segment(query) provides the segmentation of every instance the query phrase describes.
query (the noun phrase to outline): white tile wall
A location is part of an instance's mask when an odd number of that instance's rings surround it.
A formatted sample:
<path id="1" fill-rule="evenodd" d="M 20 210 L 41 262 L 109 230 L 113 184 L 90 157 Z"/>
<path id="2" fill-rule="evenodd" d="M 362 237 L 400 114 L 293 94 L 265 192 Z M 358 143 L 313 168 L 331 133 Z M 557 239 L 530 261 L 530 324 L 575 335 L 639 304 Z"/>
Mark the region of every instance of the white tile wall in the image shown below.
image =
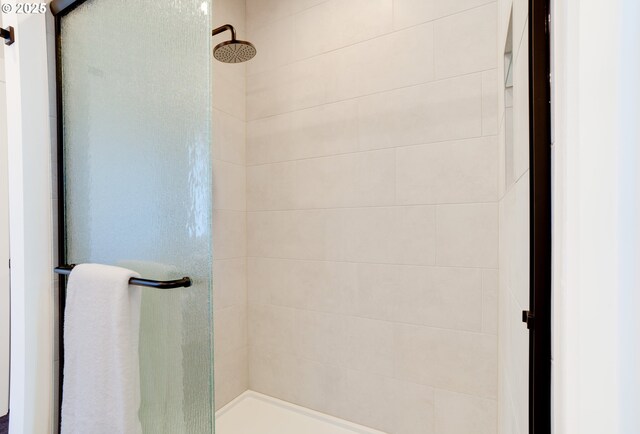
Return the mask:
<path id="1" fill-rule="evenodd" d="M 398 202 L 405 204 L 495 202 L 497 198 L 497 180 L 496 176 L 498 165 L 496 136 L 459 141 L 444 142 L 408 147 L 397 150 L 396 172 L 397 176 Z"/>
<path id="2" fill-rule="evenodd" d="M 247 200 L 251 210 L 325 208 L 331 208 L 357 206 L 381 206 L 394 204 L 395 193 L 394 184 L 388 182 L 395 175 L 395 154 L 393 150 L 376 151 L 350 154 L 249 167 L 247 175 L 248 183 Z"/>
<path id="3" fill-rule="evenodd" d="M 327 104 L 315 107 L 252 121 L 247 124 L 248 165 L 252 165 L 287 161 L 307 158 L 351 153 L 358 151 L 358 143 L 357 100 L 348 100 L 331 104 Z"/>
<path id="4" fill-rule="evenodd" d="M 233 65 L 220 63 L 212 59 L 212 115 L 213 219 L 213 271 L 215 404 L 217 409 L 229 402 L 248 388 L 248 320 L 246 273 L 246 82 L 246 64 Z M 213 5 L 214 26 L 230 23 L 235 27 L 239 39 L 247 39 L 245 20 L 245 2 L 234 0 L 214 0 Z M 228 37 L 227 33 L 215 37 L 213 43 L 218 43 Z"/>
<path id="5" fill-rule="evenodd" d="M 514 147 L 513 162 L 513 172 L 515 180 L 519 180 L 522 175 L 529 169 L 529 99 L 528 76 L 528 34 L 524 33 L 520 46 L 518 50 L 514 55 L 513 78 L 513 138 Z"/>
<path id="6" fill-rule="evenodd" d="M 482 303 L 482 271 L 478 269 L 449 267 L 428 267 L 399 265 L 361 264 L 358 267 L 358 283 L 355 301 L 355 311 L 358 316 L 396 322 L 409 323 L 458 330 L 482 331 L 482 309 L 477 307 Z"/>
<path id="7" fill-rule="evenodd" d="M 399 264 L 434 265 L 436 245 L 435 228 L 435 206 L 416 206 L 414 207 L 378 207 L 258 212 L 249 212 L 247 216 L 248 246 L 248 256 L 280 258 Z"/>
<path id="8" fill-rule="evenodd" d="M 437 391 L 435 399 L 436 415 L 436 432 L 444 434 L 464 434 L 472 432 L 478 434 L 492 434 L 496 432 L 496 418 L 497 410 L 496 401 L 445 391 Z"/>
<path id="9" fill-rule="evenodd" d="M 439 205 L 437 209 L 437 265 L 478 267 L 491 268 L 498 268 L 498 208 L 496 202 L 485 204 L 473 204 Z"/>
<path id="10" fill-rule="evenodd" d="M 251 30 L 265 25 L 270 24 L 279 19 L 290 15 L 293 9 L 293 5 L 299 1 L 297 0 L 246 0 L 246 19 L 247 25 Z"/>
<path id="11" fill-rule="evenodd" d="M 497 395 L 497 341 L 496 336 L 451 330 L 400 324 L 396 324 L 394 349 L 395 357 L 396 376 L 400 379 L 447 390 L 456 391 L 495 399 Z"/>
<path id="12" fill-rule="evenodd" d="M 490 3 L 484 6 L 447 17 L 437 21 L 435 25 L 435 61 L 436 77 L 440 78 L 497 68 L 497 58 L 495 50 L 497 34 L 497 12 L 495 3 Z M 462 51 L 466 55 L 459 55 Z"/>
<path id="13" fill-rule="evenodd" d="M 247 180 L 247 271 L 250 386 L 254 390 L 394 434 L 479 432 L 496 434 L 497 365 L 499 144 L 497 136 L 500 116 L 497 100 L 497 4 L 487 0 L 267 0 L 247 0 L 248 31 L 259 52 L 254 63 L 247 65 Z"/>
<path id="14" fill-rule="evenodd" d="M 489 0 L 449 0 L 445 1 L 439 0 L 396 0 L 394 3 L 394 28 L 398 29 L 434 20 L 471 9 L 492 2 Z"/>
<path id="15" fill-rule="evenodd" d="M 481 74 L 428 83 L 417 87 L 404 88 L 365 97 L 359 100 L 358 120 L 360 149 L 374 149 L 419 144 L 480 136 L 482 127 Z"/>
<path id="16" fill-rule="evenodd" d="M 497 81 L 499 103 L 497 111 L 499 129 L 500 157 L 499 216 L 500 221 L 499 232 L 499 273 L 496 284 L 496 276 L 485 276 L 494 289 L 497 285 L 499 304 L 497 329 L 499 340 L 498 432 L 502 434 L 525 434 L 528 428 L 528 332 L 521 320 L 521 312 L 529 307 L 529 147 L 528 90 L 528 55 L 527 18 L 528 2 L 524 0 L 500 0 L 498 4 L 499 18 L 498 60 L 502 59 L 511 13 L 513 34 L 513 88 L 505 91 L 503 83 L 503 63 L 499 62 Z M 488 329 L 496 326 L 487 324 Z"/>
<path id="17" fill-rule="evenodd" d="M 393 9 L 393 0 L 351 0 L 346 2 L 339 0 L 330 0 L 298 13 L 294 17 L 294 48 L 296 59 L 298 60 L 310 57 L 329 51 L 373 38 L 392 31 Z"/>

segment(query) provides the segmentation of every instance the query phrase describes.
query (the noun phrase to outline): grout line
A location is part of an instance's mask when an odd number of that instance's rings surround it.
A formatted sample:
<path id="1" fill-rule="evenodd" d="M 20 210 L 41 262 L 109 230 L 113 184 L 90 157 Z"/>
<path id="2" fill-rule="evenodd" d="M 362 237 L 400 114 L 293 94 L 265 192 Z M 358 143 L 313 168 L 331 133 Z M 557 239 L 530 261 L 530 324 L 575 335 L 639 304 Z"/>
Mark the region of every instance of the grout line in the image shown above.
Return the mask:
<path id="1" fill-rule="evenodd" d="M 250 27 L 254 27 L 251 31 L 256 31 L 266 27 L 272 27 L 274 24 L 274 22 L 280 21 L 286 18 L 293 17 L 297 15 L 315 8 L 332 0 L 323 0 L 311 6 L 305 7 L 302 9 L 295 11 L 291 10 L 287 13 L 283 15 L 276 17 L 266 22 L 264 22 L 258 25 L 254 23 L 247 22 L 247 29 Z"/>
<path id="2" fill-rule="evenodd" d="M 434 402 L 433 405 L 435 409 L 435 392 L 443 392 L 452 393 L 474 398 L 497 402 L 498 396 L 494 396 L 464 392 L 457 390 L 446 389 L 442 387 L 435 386 L 428 383 L 415 380 L 408 380 L 397 375 L 397 370 L 394 356 L 393 358 L 393 369 L 394 373 L 390 375 L 365 370 L 343 364 L 327 361 L 321 361 L 296 353 L 295 349 L 283 350 L 274 350 L 261 345 L 253 345 L 247 350 L 251 351 L 252 348 L 258 351 L 263 355 L 270 356 L 285 356 L 289 358 L 311 362 L 315 364 L 346 371 L 352 371 L 366 374 L 370 376 L 392 380 L 404 383 L 409 383 L 429 388 L 433 391 Z M 269 396 L 261 392 L 250 389 L 251 391 Z"/>
<path id="3" fill-rule="evenodd" d="M 391 30 L 362 40 L 328 50 L 306 57 L 293 59 L 293 61 L 279 65 L 271 70 L 269 69 L 251 74 L 247 74 L 247 76 L 253 76 L 282 67 L 291 65 L 298 62 L 309 60 L 347 48 L 350 48 L 360 44 L 373 41 L 380 38 L 395 34 L 429 24 L 433 25 L 434 29 L 436 21 L 444 20 L 453 16 L 469 12 L 473 10 L 482 8 L 497 2 L 493 1 L 487 1 L 486 3 L 459 11 L 448 14 L 429 20 L 405 27 L 399 28 L 395 28 L 392 16 Z M 286 18 L 290 16 L 294 17 L 304 11 L 300 11 L 293 14 L 289 14 L 273 20 L 276 21 Z M 310 10 L 322 4 L 332 0 L 327 0 L 304 10 Z M 268 23 L 256 27 L 256 29 L 273 25 L 273 23 Z M 295 39 L 295 34 L 291 36 Z"/>
<path id="4" fill-rule="evenodd" d="M 485 295 L 486 297 L 485 288 L 485 272 L 483 269 L 481 272 L 481 310 L 480 308 L 481 314 L 481 329 L 483 333 L 487 333 L 485 330 Z M 498 240 L 498 264 L 499 262 L 499 242 Z M 499 221 L 498 224 L 499 226 Z M 497 337 L 497 332 L 496 335 Z"/>
<path id="5" fill-rule="evenodd" d="M 321 107 L 325 105 L 348 101 L 363 99 L 369 97 L 397 91 L 400 90 L 405 90 L 416 87 L 429 85 L 462 78 L 467 78 L 476 75 L 481 76 L 485 72 L 497 70 L 497 65 L 496 67 L 474 71 L 448 77 L 444 77 L 432 80 L 400 86 L 395 88 L 382 90 L 365 94 L 352 97 L 328 101 L 318 104 L 297 108 L 279 113 L 270 114 L 268 115 L 250 119 L 248 115 L 246 121 L 248 123 L 263 120 L 296 112 Z"/>
<path id="6" fill-rule="evenodd" d="M 228 211 L 233 212 L 246 213 L 247 211 L 248 210 L 239 209 L 225 208 L 221 208 L 215 207 L 211 209 L 213 210 L 211 211 Z"/>
<path id="7" fill-rule="evenodd" d="M 484 137 L 485 127 L 485 121 L 484 123 L 485 117 L 484 96 L 484 73 L 485 72 L 481 73 L 480 84 L 480 109 L 481 129 L 481 133 Z"/>
<path id="8" fill-rule="evenodd" d="M 239 167 L 240 168 L 246 169 L 246 165 L 244 165 L 241 163 L 220 158 L 212 158 L 213 161 L 221 162 L 235 166 Z"/>
<path id="9" fill-rule="evenodd" d="M 310 259 L 275 257 L 271 257 L 247 255 L 247 259 L 257 259 L 279 261 L 308 262 L 327 263 L 365 265 L 379 265 L 399 267 L 413 267 L 436 268 L 448 268 L 472 270 L 498 270 L 498 267 L 478 266 L 454 265 L 424 264 L 389 263 L 358 261 L 336 260 Z"/>
<path id="10" fill-rule="evenodd" d="M 341 364 L 317 360 L 288 350 L 282 351 L 275 351 L 270 348 L 266 348 L 261 345 L 252 345 L 249 351 L 253 348 L 257 350 L 263 355 L 271 356 L 274 355 L 283 355 L 290 358 L 311 362 L 320 365 L 345 371 L 352 371 L 366 374 L 373 377 L 388 379 L 404 383 L 409 383 L 429 388 L 434 392 L 433 395 L 434 399 L 433 406 L 435 410 L 435 392 L 445 392 L 452 393 L 474 398 L 497 402 L 498 396 L 494 396 L 458 391 L 435 386 L 424 382 L 402 378 L 396 374 L 395 357 L 393 362 L 394 368 L 393 367 L 394 374 L 391 375 L 378 373 L 352 367 L 345 364 Z M 268 396 L 267 394 L 250 389 L 251 391 Z"/>
<path id="11" fill-rule="evenodd" d="M 439 261 L 438 254 L 438 234 L 440 233 L 438 230 L 438 219 L 439 221 L 438 212 L 439 209 L 437 205 L 434 209 L 434 236 L 435 240 L 434 245 L 434 260 L 437 265 Z"/>
<path id="12" fill-rule="evenodd" d="M 247 165 L 247 158 L 248 152 L 247 143 L 248 131 L 247 108 L 248 104 L 247 99 L 248 73 L 248 69 L 245 65 L 244 75 L 243 78 L 244 84 L 243 107 L 244 111 L 243 128 L 244 133 L 242 139 L 244 162 L 243 161 L 245 185 L 244 186 L 244 199 L 245 205 L 243 213 L 244 253 L 241 257 L 243 264 L 243 272 L 244 290 L 244 302 L 246 310 L 245 321 L 246 337 L 245 335 L 246 357 L 246 363 L 244 368 L 246 376 L 245 378 L 247 387 L 251 386 L 251 375 L 249 349 L 249 332 L 250 322 L 249 299 L 248 255 L 248 251 L 249 245 L 247 213 L 249 197 L 247 188 L 249 184 Z M 247 15 L 248 8 L 246 0 L 244 0 L 244 19 L 245 31 L 248 36 L 250 31 Z"/>
<path id="13" fill-rule="evenodd" d="M 246 210 L 246 212 L 255 214 L 260 213 L 272 213 L 295 212 L 316 211 L 349 210 L 374 209 L 396 209 L 402 207 L 428 207 L 449 206 L 480 205 L 496 205 L 500 202 L 497 199 L 492 201 L 482 202 L 475 201 L 473 202 L 460 202 L 421 204 L 398 204 L 376 205 L 347 206 L 339 207 L 320 207 L 302 208 L 280 209 L 258 209 Z M 226 210 L 229 211 L 238 211 L 236 210 Z"/>
<path id="14" fill-rule="evenodd" d="M 436 48 L 436 33 L 435 26 L 436 28 L 435 22 L 432 26 L 432 41 L 433 47 L 432 45 L 433 55 L 432 63 L 433 61 L 432 67 L 432 71 L 434 79 L 437 77 L 436 70 L 437 70 L 436 65 L 436 52 L 435 54 Z M 496 65 L 497 69 L 498 65 Z"/>
<path id="15" fill-rule="evenodd" d="M 229 112 L 215 105 L 212 100 L 211 107 L 212 112 L 217 111 L 222 113 L 232 118 L 237 121 L 245 123 L 247 123 L 247 120 L 239 117 L 235 114 Z M 212 78 L 215 79 L 215 77 Z"/>
<path id="16" fill-rule="evenodd" d="M 436 392 L 438 391 L 443 392 L 453 393 L 470 397 L 482 399 L 491 401 L 495 401 L 497 403 L 498 399 L 497 395 L 494 397 L 483 395 L 457 391 L 455 390 L 445 389 L 441 387 L 431 386 L 425 384 L 419 383 L 415 384 L 421 384 L 432 389 Z M 435 408 L 435 401 L 434 406 Z M 399 380 L 402 381 L 404 380 Z M 434 398 L 435 400 L 435 395 Z"/>
<path id="17" fill-rule="evenodd" d="M 463 334 L 493 338 L 497 339 L 497 335 L 480 331 L 433 326 L 420 323 L 414 323 L 395 320 L 383 319 L 372 317 L 363 316 L 356 313 L 338 313 L 300 307 L 274 304 L 274 303 L 259 303 L 251 303 L 252 306 L 259 305 L 279 309 L 288 310 L 290 314 L 294 315 L 300 311 L 313 313 L 322 314 L 328 317 L 338 317 L 344 320 L 356 318 L 357 319 L 385 323 L 395 326 L 406 326 L 440 331 L 453 332 Z M 293 317 L 294 323 L 296 318 Z"/>
<path id="18" fill-rule="evenodd" d="M 517 60 L 520 56 L 523 47 L 522 46 L 522 42 L 523 44 L 525 34 L 529 35 L 527 34 L 528 29 L 528 24 L 529 18 L 528 13 L 523 24 L 523 28 L 521 33 L 519 36 L 519 40 L 516 42 L 518 43 L 517 48 L 516 56 L 513 60 L 513 62 L 517 61 Z M 515 46 L 512 41 L 512 53 Z M 528 50 L 527 52 L 527 57 L 528 55 Z"/>
<path id="19" fill-rule="evenodd" d="M 211 106 L 211 110 L 214 111 L 218 111 L 225 114 L 226 115 L 233 118 L 233 119 L 244 123 L 248 123 L 249 122 L 246 118 L 246 105 L 245 108 L 245 117 L 244 119 L 236 115 L 216 106 L 215 106 L 212 101 Z M 246 100 L 246 91 L 245 89 L 244 96 L 245 102 Z"/>
<path id="20" fill-rule="evenodd" d="M 505 186 L 505 189 L 501 198 L 499 198 L 498 203 L 505 199 L 507 195 L 511 192 L 522 179 L 529 174 L 531 168 L 527 167 L 527 169 L 515 180 L 510 184 Z"/>
<path id="21" fill-rule="evenodd" d="M 394 148 L 393 159 L 394 157 L 394 165 L 393 163 L 394 174 L 393 179 L 394 177 L 394 201 L 393 199 L 394 206 L 398 206 L 398 164 L 397 149 Z"/>
<path id="22" fill-rule="evenodd" d="M 498 133 L 493 135 L 486 135 L 472 136 L 455 139 L 450 139 L 431 142 L 417 143 L 368 149 L 359 149 L 355 151 L 341 152 L 332 154 L 304 157 L 286 160 L 257 163 L 246 165 L 247 169 L 269 165 L 282 164 L 301 161 L 349 155 L 369 152 L 373 152 L 393 149 L 406 148 L 435 145 L 457 142 L 469 141 L 486 138 L 498 138 Z"/>

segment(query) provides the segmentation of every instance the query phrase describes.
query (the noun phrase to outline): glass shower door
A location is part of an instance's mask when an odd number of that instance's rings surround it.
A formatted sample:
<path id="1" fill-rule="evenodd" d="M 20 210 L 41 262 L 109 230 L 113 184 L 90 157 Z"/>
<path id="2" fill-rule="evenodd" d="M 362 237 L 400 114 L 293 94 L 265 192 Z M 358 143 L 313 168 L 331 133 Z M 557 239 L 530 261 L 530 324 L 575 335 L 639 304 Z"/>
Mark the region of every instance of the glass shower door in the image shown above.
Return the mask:
<path id="1" fill-rule="evenodd" d="M 144 432 L 149 434 L 182 433 L 196 434 L 213 432 L 213 405 L 211 287 L 212 272 L 210 116 L 210 1 L 176 0 L 160 3 L 150 0 L 87 0 L 60 18 L 60 72 L 64 177 L 64 196 L 67 263 L 100 263 L 124 266 L 138 271 L 144 278 L 163 280 L 191 277 L 194 286 L 170 290 L 143 289 L 140 340 L 141 407 L 140 416 Z"/>

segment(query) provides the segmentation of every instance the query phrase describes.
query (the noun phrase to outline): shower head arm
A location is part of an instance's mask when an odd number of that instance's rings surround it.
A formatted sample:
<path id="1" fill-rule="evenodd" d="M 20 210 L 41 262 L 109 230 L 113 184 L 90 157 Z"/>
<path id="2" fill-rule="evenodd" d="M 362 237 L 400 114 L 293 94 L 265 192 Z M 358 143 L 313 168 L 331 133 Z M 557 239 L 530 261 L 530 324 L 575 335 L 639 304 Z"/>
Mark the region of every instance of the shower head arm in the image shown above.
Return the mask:
<path id="1" fill-rule="evenodd" d="M 236 39 L 236 34 L 235 30 L 233 26 L 229 24 L 225 24 L 217 28 L 212 31 L 212 36 L 213 36 L 217 35 L 226 31 L 230 31 L 232 35 L 232 40 L 235 41 Z"/>

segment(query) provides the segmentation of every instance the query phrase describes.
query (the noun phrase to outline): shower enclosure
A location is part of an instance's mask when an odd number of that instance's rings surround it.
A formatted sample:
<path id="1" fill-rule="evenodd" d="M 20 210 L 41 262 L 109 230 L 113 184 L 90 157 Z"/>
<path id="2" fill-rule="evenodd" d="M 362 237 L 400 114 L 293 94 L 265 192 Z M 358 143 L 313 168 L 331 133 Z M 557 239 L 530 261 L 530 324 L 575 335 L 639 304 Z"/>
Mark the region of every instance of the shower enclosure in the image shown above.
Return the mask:
<path id="1" fill-rule="evenodd" d="M 213 433 L 213 384 L 211 288 L 212 273 L 211 196 L 211 110 L 210 105 L 211 5 L 209 1 L 178 0 L 164 3 L 160 8 L 157 1 L 91 0 L 87 1 L 54 1 L 50 7 L 56 15 L 59 130 L 60 232 L 60 260 L 64 265 L 91 262 L 124 266 L 139 272 L 143 278 L 164 281 L 190 276 L 193 285 L 171 289 L 143 288 L 140 332 L 141 422 L 145 433 Z M 64 309 L 64 287 L 59 302 Z"/>
<path id="2" fill-rule="evenodd" d="M 532 176 L 529 141 L 529 2 L 522 0 L 477 1 L 355 0 L 174 0 L 170 1 L 54 0 L 58 52 L 59 154 L 61 261 L 65 263 L 98 262 L 133 268 L 146 278 L 164 281 L 190 276 L 194 286 L 169 290 L 144 289 L 140 340 L 141 420 L 145 433 L 238 434 L 247 432 L 276 433 L 494 434 L 527 432 L 528 420 L 529 334 L 521 316 L 544 325 L 544 312 L 535 302 L 530 305 L 530 214 L 539 223 L 547 217 L 544 205 L 530 213 L 530 178 L 545 202 L 545 151 L 538 151 L 538 179 Z M 541 226 L 533 250 L 538 267 L 537 289 L 546 284 L 548 227 Z M 539 333 L 536 347 L 546 349 L 546 328 Z M 538 367 L 547 364 L 547 353 L 537 355 Z M 537 135 L 536 144 L 543 149 L 545 137 Z M 536 77 L 544 77 L 544 66 L 537 66 Z M 544 389 L 536 402 L 544 405 Z"/>

